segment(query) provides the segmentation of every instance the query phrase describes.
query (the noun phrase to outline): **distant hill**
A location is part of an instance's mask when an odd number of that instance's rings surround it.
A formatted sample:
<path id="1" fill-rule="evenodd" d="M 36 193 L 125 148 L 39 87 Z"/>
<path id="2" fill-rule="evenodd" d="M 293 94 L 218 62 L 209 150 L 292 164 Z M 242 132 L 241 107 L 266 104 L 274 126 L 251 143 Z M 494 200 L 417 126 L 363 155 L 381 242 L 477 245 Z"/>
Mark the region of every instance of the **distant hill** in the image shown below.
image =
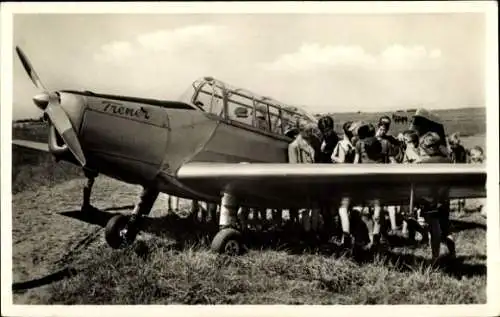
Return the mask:
<path id="1" fill-rule="evenodd" d="M 461 136 L 481 135 L 486 133 L 486 107 L 478 107 L 476 108 L 462 108 L 458 109 L 430 110 L 435 114 L 440 117 L 445 127 L 446 132 L 450 134 L 455 132 L 459 132 Z M 395 114 L 399 116 L 405 115 L 410 119 L 416 109 L 411 109 L 414 111 L 396 111 L 370 112 L 328 113 L 335 119 L 335 131 L 342 132 L 342 125 L 347 121 L 355 121 L 362 120 L 376 124 L 378 120 L 381 116 L 386 115 L 392 118 L 392 114 Z M 409 121 L 406 123 L 397 123 L 393 122 L 391 126 L 392 134 L 397 134 L 407 129 L 409 125 Z"/>
<path id="2" fill-rule="evenodd" d="M 25 123 L 42 122 L 43 120 L 43 116 L 42 116 L 38 118 L 29 118 L 13 120 L 13 123 Z"/>

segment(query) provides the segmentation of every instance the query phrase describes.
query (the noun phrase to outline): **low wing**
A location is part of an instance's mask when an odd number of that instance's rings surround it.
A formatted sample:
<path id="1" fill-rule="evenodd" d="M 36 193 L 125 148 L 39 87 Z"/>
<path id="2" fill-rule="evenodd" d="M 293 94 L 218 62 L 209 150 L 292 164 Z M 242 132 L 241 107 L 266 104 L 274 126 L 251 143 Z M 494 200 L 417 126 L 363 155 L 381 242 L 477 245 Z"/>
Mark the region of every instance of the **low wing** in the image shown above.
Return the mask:
<path id="1" fill-rule="evenodd" d="M 178 169 L 177 178 L 188 187 L 211 196 L 220 197 L 221 191 L 228 190 L 237 195 L 243 205 L 282 208 L 313 206 L 320 201 L 336 201 L 346 196 L 360 200 L 379 199 L 386 204 L 408 204 L 410 197 L 412 187 L 416 197 L 433 192 L 438 185 L 450 188 L 450 198 L 471 198 L 486 197 L 486 166 L 463 164 L 438 164 L 406 165 L 396 164 L 374 165 L 363 165 L 317 164 L 275 164 L 271 163 L 247 164 L 215 163 L 189 163 Z"/>
<path id="2" fill-rule="evenodd" d="M 25 140 L 12 140 L 12 144 L 15 145 L 23 147 L 37 150 L 42 151 L 49 152 L 49 148 L 47 143 L 38 142 Z"/>

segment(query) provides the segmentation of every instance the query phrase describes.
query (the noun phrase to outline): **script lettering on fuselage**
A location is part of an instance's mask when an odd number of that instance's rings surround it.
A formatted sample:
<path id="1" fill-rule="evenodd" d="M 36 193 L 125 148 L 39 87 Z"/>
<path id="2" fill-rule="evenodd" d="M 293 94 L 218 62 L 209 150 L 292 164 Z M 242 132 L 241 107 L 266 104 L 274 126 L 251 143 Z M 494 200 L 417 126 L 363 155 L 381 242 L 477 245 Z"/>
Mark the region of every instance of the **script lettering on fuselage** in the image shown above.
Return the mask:
<path id="1" fill-rule="evenodd" d="M 120 115 L 140 119 L 144 119 L 149 120 L 150 116 L 147 110 L 141 106 L 140 108 L 132 108 L 116 102 L 110 101 L 101 101 L 104 106 L 103 111 L 106 112 Z"/>

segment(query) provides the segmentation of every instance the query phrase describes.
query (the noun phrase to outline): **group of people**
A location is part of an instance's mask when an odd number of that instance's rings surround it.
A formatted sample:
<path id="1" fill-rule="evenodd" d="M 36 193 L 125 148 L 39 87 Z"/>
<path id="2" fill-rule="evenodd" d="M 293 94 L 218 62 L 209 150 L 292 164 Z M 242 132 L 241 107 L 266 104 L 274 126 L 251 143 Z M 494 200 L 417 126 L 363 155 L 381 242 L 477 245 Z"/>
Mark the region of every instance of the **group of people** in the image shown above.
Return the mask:
<path id="1" fill-rule="evenodd" d="M 343 137 L 339 138 L 334 128 L 334 119 L 330 116 L 324 116 L 319 119 L 317 124 L 305 124 L 287 134 L 294 140 L 288 145 L 288 158 L 290 163 L 374 164 L 476 163 L 481 163 L 484 159 L 483 149 L 477 146 L 467 150 L 461 144 L 458 133 L 446 138 L 443 126 L 419 116 L 417 112 L 411 129 L 406 130 L 395 137 L 390 134 L 391 120 L 388 116 L 382 116 L 375 125 L 363 121 L 353 122 L 345 122 L 342 126 Z M 371 249 L 382 244 L 392 235 L 402 235 L 414 241 L 416 231 L 422 234 L 422 242 L 431 244 L 433 261 L 439 259 L 441 242 L 445 243 L 452 257 L 455 253 L 455 246 L 450 234 L 450 205 L 446 188 L 433 188 L 429 197 L 418 197 L 412 210 L 407 206 L 382 206 L 379 200 L 375 197 L 369 201 L 360 201 L 353 197 L 342 197 L 336 204 L 317 209 L 288 210 L 290 223 L 313 235 L 324 233 L 331 237 L 335 223 L 339 223 L 341 244 L 344 248 L 351 249 L 361 244 L 363 249 Z M 218 205 L 193 201 L 190 216 L 202 222 L 217 224 Z M 250 217 L 261 226 L 267 222 L 267 210 L 253 209 L 241 207 L 238 213 L 240 224 L 244 228 L 248 227 Z M 351 222 L 354 213 L 370 220 L 371 225 L 367 223 L 370 241 L 367 243 L 356 241 Z M 271 224 L 279 227 L 283 222 L 283 210 L 271 210 Z M 179 209 L 179 200 L 173 196 L 169 198 L 169 210 L 175 211 Z M 403 220 L 399 226 L 397 219 Z"/>
<path id="2" fill-rule="evenodd" d="M 411 127 L 396 137 L 390 135 L 391 119 L 387 116 L 382 116 L 375 125 L 365 122 L 345 122 L 342 127 L 343 137 L 339 138 L 334 129 L 334 121 L 332 117 L 326 116 L 320 118 L 317 125 L 307 124 L 301 126 L 288 148 L 289 163 L 379 164 L 390 163 L 413 164 L 438 163 L 481 163 L 484 158 L 483 149 L 477 146 L 468 151 L 461 145 L 458 134 L 454 134 L 447 138 L 444 133 L 444 127 L 440 124 L 416 113 Z M 357 244 L 351 230 L 350 219 L 353 212 L 367 213 L 371 221 L 369 243 L 363 245 L 364 248 L 372 248 L 381 244 L 386 237 L 400 233 L 414 240 L 415 231 L 422 233 L 423 241 L 427 243 L 429 234 L 433 260 L 438 260 L 441 242 L 445 242 L 452 257 L 455 253 L 455 246 L 449 234 L 449 221 L 450 205 L 446 188 L 435 188 L 428 197 L 418 197 L 414 210 L 409 210 L 408 206 L 382 206 L 376 197 L 369 201 L 357 201 L 351 197 L 343 197 L 338 205 L 322 210 L 301 210 L 310 218 L 313 230 L 317 227 L 319 218 L 329 221 L 335 213 L 339 219 L 342 231 L 341 245 L 349 249 Z M 398 213 L 403 219 L 401 229 L 397 224 Z M 361 211 L 352 207 L 356 205 L 362 207 Z M 388 215 L 389 223 L 384 222 Z"/>

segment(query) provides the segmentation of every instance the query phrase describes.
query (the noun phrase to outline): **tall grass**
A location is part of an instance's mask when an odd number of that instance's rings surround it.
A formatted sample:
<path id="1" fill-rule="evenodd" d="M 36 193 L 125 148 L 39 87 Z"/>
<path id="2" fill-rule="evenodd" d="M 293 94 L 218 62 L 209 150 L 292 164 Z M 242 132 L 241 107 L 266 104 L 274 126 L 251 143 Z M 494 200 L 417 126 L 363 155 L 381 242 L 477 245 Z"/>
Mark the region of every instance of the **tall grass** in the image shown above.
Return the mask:
<path id="1" fill-rule="evenodd" d="M 21 148 L 12 145 L 12 190 L 13 194 L 26 190 L 34 191 L 40 186 L 51 186 L 76 177 L 83 177 L 83 173 L 80 168 L 66 162 L 60 162 L 56 164 L 53 157 L 48 153 L 41 153 L 35 150 Z"/>
<path id="2" fill-rule="evenodd" d="M 40 186 L 52 186 L 63 181 L 83 176 L 81 169 L 69 163 L 63 162 L 56 163 L 51 154 L 12 145 L 12 191 L 14 194 L 24 190 L 35 190 Z M 34 122 L 22 127 L 13 127 L 12 139 L 20 139 L 41 142 L 47 142 L 48 138 L 48 125 L 44 122 Z"/>
<path id="3" fill-rule="evenodd" d="M 410 268 L 405 268 L 392 263 L 382 256 L 369 263 L 359 264 L 347 258 L 339 258 L 317 254 L 290 255 L 286 251 L 254 250 L 243 256 L 237 257 L 218 256 L 200 247 L 187 247 L 181 251 L 173 250 L 164 244 L 151 242 L 148 256 L 138 255 L 137 249 L 114 251 L 104 248 L 76 277 L 51 285 L 47 302 L 55 304 L 448 304 L 485 303 L 485 276 L 475 276 L 458 279 L 451 277 L 436 269 L 423 265 Z"/>

